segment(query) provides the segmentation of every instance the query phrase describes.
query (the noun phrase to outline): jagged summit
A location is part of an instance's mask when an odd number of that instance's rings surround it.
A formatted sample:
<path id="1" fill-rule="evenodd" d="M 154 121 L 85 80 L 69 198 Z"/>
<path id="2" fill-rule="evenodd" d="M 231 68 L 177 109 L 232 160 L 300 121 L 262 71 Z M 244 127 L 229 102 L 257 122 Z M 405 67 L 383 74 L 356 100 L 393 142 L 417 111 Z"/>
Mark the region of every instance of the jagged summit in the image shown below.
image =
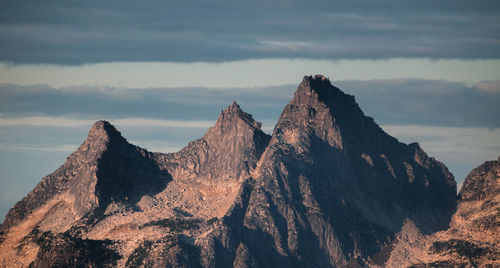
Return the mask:
<path id="1" fill-rule="evenodd" d="M 374 123 L 372 118 L 365 116 L 356 102 L 353 96 L 346 94 L 336 87 L 332 85 L 329 79 L 321 75 L 305 76 L 295 92 L 293 98 L 283 111 L 279 119 L 276 127 L 279 139 L 284 138 L 297 141 L 300 140 L 289 138 L 297 136 L 297 131 L 306 131 L 318 137 L 336 148 L 343 149 L 346 139 L 350 140 L 354 143 L 364 143 L 363 146 L 370 147 L 379 146 L 383 144 L 396 142 L 396 140 L 385 133 L 378 125 Z M 380 142 L 374 143 L 366 138 L 374 139 L 372 138 L 380 139 Z M 286 135 L 279 135 L 286 132 Z M 300 141 L 308 141 L 303 139 Z"/>
<path id="2" fill-rule="evenodd" d="M 261 131 L 261 123 L 254 120 L 251 114 L 244 112 L 238 104 L 234 100 L 231 105 L 222 110 L 214 126 L 209 128 L 203 137 L 203 139 L 209 143 L 217 143 L 222 139 L 228 141 L 233 139 L 233 143 L 241 139 L 252 139 L 253 136 L 257 136 L 259 141 L 262 135 L 268 136 Z M 264 146 L 259 142 L 258 147 Z M 220 144 L 217 146 L 225 146 Z"/>
<path id="3" fill-rule="evenodd" d="M 214 126 L 210 127 L 201 139 L 192 142 L 178 153 L 164 156 L 159 156 L 159 159 L 168 163 L 174 159 L 183 162 L 182 167 L 186 162 L 193 163 L 180 169 L 178 168 L 172 171 L 175 177 L 180 173 L 185 174 L 181 176 L 190 178 L 196 176 L 198 179 L 203 177 L 207 181 L 238 181 L 249 176 L 250 170 L 254 168 L 261 154 L 266 147 L 270 137 L 261 130 L 261 123 L 255 121 L 251 115 L 243 111 L 235 101 L 221 112 Z"/>
<path id="4" fill-rule="evenodd" d="M 360 118 L 365 117 L 364 113 L 361 110 L 355 100 L 354 96 L 344 93 L 343 91 L 331 84 L 330 80 L 322 75 L 316 75 L 313 77 L 307 75 L 297 89 L 295 98 L 297 103 L 307 100 L 306 104 L 308 104 L 313 107 L 323 104 L 327 106 L 336 120 L 350 121 L 354 119 L 356 120 L 352 123 L 359 123 Z M 303 95 L 309 96 L 305 100 Z"/>
<path id="5" fill-rule="evenodd" d="M 122 138 L 121 134 L 112 124 L 107 121 L 103 120 L 100 120 L 95 122 L 89 131 L 88 138 L 91 139 L 105 139 L 107 140 L 111 138 L 118 138 L 118 137 Z"/>
<path id="6" fill-rule="evenodd" d="M 276 128 L 282 132 L 287 129 L 289 134 L 291 128 L 309 131 L 328 143 L 340 149 L 344 149 L 346 145 L 351 147 L 350 150 L 357 150 L 359 154 L 363 153 L 368 154 L 372 153 L 379 154 L 392 147 L 395 150 L 406 150 L 406 145 L 400 143 L 393 137 L 384 132 L 374 121 L 371 117 L 365 115 L 352 95 L 347 94 L 338 88 L 331 84 L 330 80 L 322 75 L 317 75 L 313 76 L 305 76 L 297 88 L 293 98 L 283 111 L 281 115 Z"/>
<path id="7" fill-rule="evenodd" d="M 254 120 L 251 114 L 244 112 L 238 104 L 234 100 L 233 103 L 229 106 L 223 110 L 221 112 L 219 116 L 214 127 L 218 129 L 222 130 L 239 121 L 243 122 L 247 125 L 254 129 L 260 130 L 261 126 L 261 123 Z"/>
<path id="8" fill-rule="evenodd" d="M 331 83 L 330 78 L 327 77 L 321 74 L 316 74 L 314 75 L 304 76 L 299 86 L 300 87 L 303 85 L 309 85 L 314 82 L 317 83 L 323 83 L 331 85 Z"/>
<path id="9" fill-rule="evenodd" d="M 98 143 L 104 143 L 104 145 L 117 144 L 129 144 L 126 140 L 116 128 L 112 124 L 104 120 L 100 120 L 95 122 L 89 131 L 87 138 L 82 145 L 87 147 L 92 145 L 94 146 Z"/>
<path id="10" fill-rule="evenodd" d="M 74 153 L 71 154 L 67 159 L 66 165 L 71 166 L 81 165 L 83 163 L 88 163 L 100 159 L 105 152 L 111 150 L 122 150 L 126 148 L 134 151 L 136 147 L 128 143 L 126 139 L 121 134 L 112 124 L 107 121 L 101 120 L 95 122 L 89 131 L 87 137 Z"/>
<path id="11" fill-rule="evenodd" d="M 233 101 L 231 105 L 227 107 L 222 111 L 229 113 L 229 112 L 233 112 L 238 114 L 240 113 L 244 113 L 240 106 L 238 105 L 236 101 Z"/>
<path id="12" fill-rule="evenodd" d="M 312 92 L 316 93 L 318 96 L 326 94 L 331 96 L 334 95 L 345 95 L 341 90 L 334 86 L 332 84 L 329 78 L 319 74 L 312 76 L 304 76 L 303 79 L 297 88 L 296 94 L 304 94 L 308 95 Z"/>

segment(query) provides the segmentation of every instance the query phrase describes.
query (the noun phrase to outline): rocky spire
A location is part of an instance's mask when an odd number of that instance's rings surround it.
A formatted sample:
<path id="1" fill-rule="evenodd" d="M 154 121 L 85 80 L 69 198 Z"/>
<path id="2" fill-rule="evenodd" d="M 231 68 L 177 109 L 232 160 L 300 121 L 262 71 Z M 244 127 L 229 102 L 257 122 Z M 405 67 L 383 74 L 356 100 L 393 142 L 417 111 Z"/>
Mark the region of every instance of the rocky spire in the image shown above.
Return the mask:
<path id="1" fill-rule="evenodd" d="M 284 109 L 278 121 L 276 128 L 276 138 L 294 146 L 301 144 L 301 146 L 307 146 L 308 139 L 296 139 L 300 136 L 307 137 L 302 134 L 307 132 L 319 137 L 330 145 L 340 149 L 343 147 L 343 144 L 340 130 L 332 113 L 332 108 L 325 101 L 330 96 L 336 97 L 345 95 L 337 88 L 333 87 L 328 79 L 323 76 L 317 75 L 315 76 L 305 76 L 296 91 L 293 98 L 290 102 Z"/>
<path id="2" fill-rule="evenodd" d="M 222 181 L 226 180 L 235 181 L 249 177 L 250 171 L 255 168 L 256 164 L 269 141 L 270 137 L 261 130 L 261 124 L 253 119 L 251 115 L 243 111 L 237 103 L 233 102 L 230 106 L 222 110 L 214 126 L 210 127 L 202 138 L 191 143 L 181 151 L 175 154 L 162 156 L 158 156 L 159 161 L 166 164 L 174 177 L 179 176 L 210 181 Z M 182 162 L 180 166 L 176 164 L 175 168 L 170 166 L 171 161 Z"/>
<path id="3" fill-rule="evenodd" d="M 131 146 L 116 128 L 107 121 L 101 120 L 95 122 L 89 131 L 86 139 L 85 140 L 74 153 L 69 156 L 66 164 L 73 165 L 72 163 L 75 162 L 74 165 L 78 165 L 80 163 L 94 160 L 100 158 L 101 155 L 111 147 L 116 148 L 123 146 L 127 147 Z"/>
<path id="4" fill-rule="evenodd" d="M 215 135 L 210 132 L 213 131 L 221 131 L 219 132 L 235 131 L 234 126 L 235 124 L 239 124 L 247 126 L 251 129 L 255 131 L 261 131 L 261 123 L 254 120 L 251 115 L 243 111 L 237 103 L 234 100 L 233 103 L 229 106 L 223 110 L 221 112 L 216 122 L 214 127 L 210 128 L 210 129 L 205 136 L 210 135 Z"/>
<path id="5" fill-rule="evenodd" d="M 232 155 L 238 159 L 243 160 L 235 155 L 247 155 L 252 159 L 250 162 L 250 167 L 254 167 L 260 156 L 260 154 L 263 152 L 269 141 L 270 137 L 261 130 L 261 123 L 254 120 L 251 114 L 244 112 L 234 100 L 233 103 L 221 112 L 214 126 L 207 131 L 203 138 L 207 143 L 213 147 L 217 147 L 224 148 L 225 154 Z"/>
<path id="6" fill-rule="evenodd" d="M 114 139 L 118 140 L 122 142 L 126 141 L 122 136 L 120 132 L 112 125 L 107 121 L 103 120 L 99 120 L 101 121 L 96 121 L 91 128 L 88 135 L 87 140 L 102 140 L 108 142 L 109 142 Z"/>
<path id="7" fill-rule="evenodd" d="M 277 124 L 277 128 L 288 129 L 292 128 L 301 129 L 305 126 L 317 136 L 331 145 L 338 148 L 343 149 L 345 145 L 349 146 L 354 144 L 358 144 L 363 147 L 363 152 L 372 151 L 379 151 L 388 144 L 398 144 L 397 140 L 387 134 L 375 123 L 371 117 L 365 116 L 353 96 L 346 94 L 336 87 L 332 85 L 329 79 L 322 75 L 317 75 L 313 76 L 305 76 L 296 91 L 293 98 L 285 108 Z M 377 138 L 377 142 L 372 141 Z"/>

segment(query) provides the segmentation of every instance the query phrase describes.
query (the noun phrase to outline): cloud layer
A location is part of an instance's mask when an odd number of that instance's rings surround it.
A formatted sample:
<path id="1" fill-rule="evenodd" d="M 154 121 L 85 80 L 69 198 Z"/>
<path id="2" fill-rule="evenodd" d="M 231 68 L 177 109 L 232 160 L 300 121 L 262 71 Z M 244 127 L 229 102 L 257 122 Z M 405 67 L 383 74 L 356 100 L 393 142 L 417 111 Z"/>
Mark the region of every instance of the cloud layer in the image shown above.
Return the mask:
<path id="1" fill-rule="evenodd" d="M 351 94 L 355 95 L 359 103 L 367 114 L 374 117 L 376 121 L 386 124 L 442 126 L 463 127 L 477 127 L 496 128 L 500 127 L 500 104 L 500 91 L 490 90 L 486 91 L 478 85 L 483 84 L 467 85 L 463 83 L 435 80 L 401 79 L 395 80 L 347 81 L 338 81 L 338 86 Z"/>
<path id="2" fill-rule="evenodd" d="M 391 0 L 363 1 L 241 1 L 218 0 L 214 1 L 158 1 L 139 2 L 130 0 L 98 1 L 24 1 L 4 0 L 0 14 L 0 60 L 18 63 L 41 63 L 74 64 L 119 61 L 140 61 L 215 62 L 261 58 L 369 59 L 378 59 L 400 57 L 409 58 L 463 58 L 470 59 L 499 58 L 500 26 L 497 21 L 500 14 L 500 2 L 492 0 L 400 1 Z"/>
<path id="3" fill-rule="evenodd" d="M 72 124 L 81 125 L 83 121 L 74 121 L 73 119 L 88 120 L 84 122 L 101 119 L 126 119 L 121 122 L 135 125 L 142 124 L 153 126 L 186 126 L 190 124 L 207 126 L 207 122 L 215 121 L 220 111 L 235 100 L 239 103 L 258 120 L 263 121 L 265 127 L 274 127 L 265 123 L 276 121 L 282 109 L 291 98 L 297 85 L 288 85 L 269 87 L 229 88 L 161 88 L 129 89 L 106 87 L 79 86 L 56 88 L 44 85 L 32 86 L 0 85 L 0 125 L 43 124 L 67 125 Z M 379 124 L 392 125 L 417 125 L 463 127 L 475 127 L 496 128 L 500 127 L 500 105 L 500 91 L 491 89 L 495 83 L 489 82 L 467 85 L 463 83 L 434 80 L 408 79 L 399 80 L 339 81 L 334 83 L 344 91 L 355 96 L 361 107 L 367 115 L 374 117 Z"/>
<path id="4" fill-rule="evenodd" d="M 110 120 L 130 142 L 152 151 L 169 152 L 177 151 L 191 141 L 201 137 L 208 127 L 213 125 L 221 110 L 235 100 L 257 120 L 263 122 L 264 130 L 270 134 L 280 113 L 295 91 L 296 85 L 288 85 L 268 87 L 222 88 L 185 87 L 181 88 L 148 88 L 128 89 L 113 87 L 74 86 L 56 88 L 44 85 L 24 86 L 2 84 L 0 88 L 0 201 L 0 221 L 10 207 L 28 193 L 43 176 L 50 173 L 63 163 L 65 158 L 81 144 L 93 122 L 100 119 Z M 371 116 L 390 134 L 407 143 L 419 141 L 425 151 L 445 163 L 460 182 L 471 169 L 485 160 L 498 158 L 500 135 L 499 107 L 500 93 L 496 88 L 497 82 L 492 81 L 471 85 L 461 83 L 436 80 L 400 79 L 399 80 L 339 81 L 334 83 L 347 93 L 355 95 L 358 102 L 367 115 Z"/>

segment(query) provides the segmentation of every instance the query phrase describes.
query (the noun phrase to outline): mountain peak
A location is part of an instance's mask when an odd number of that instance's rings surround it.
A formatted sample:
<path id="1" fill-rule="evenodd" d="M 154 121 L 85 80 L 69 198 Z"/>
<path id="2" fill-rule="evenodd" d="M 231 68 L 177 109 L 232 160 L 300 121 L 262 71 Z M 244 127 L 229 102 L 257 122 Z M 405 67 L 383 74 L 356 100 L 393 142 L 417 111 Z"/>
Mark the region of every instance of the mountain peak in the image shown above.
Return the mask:
<path id="1" fill-rule="evenodd" d="M 310 134 L 315 133 L 316 136 L 333 146 L 341 149 L 343 145 L 341 129 L 344 131 L 352 125 L 364 125 L 364 116 L 355 101 L 353 96 L 344 93 L 339 89 L 331 84 L 329 78 L 318 74 L 313 76 L 304 76 L 302 81 L 297 88 L 293 98 L 283 111 L 278 121 L 276 128 L 280 137 L 283 133 L 284 142 L 288 143 L 295 144 L 299 141 L 305 141 L 309 139 L 296 139 L 297 135 L 301 132 L 305 131 Z M 352 127 L 355 134 L 359 128 Z"/>
<path id="2" fill-rule="evenodd" d="M 121 134 L 112 124 L 107 121 L 103 120 L 100 120 L 95 122 L 89 131 L 89 132 L 87 140 L 104 140 L 108 142 L 112 139 L 124 139 Z"/>
<path id="3" fill-rule="evenodd" d="M 243 112 L 239 105 L 238 105 L 236 101 L 233 101 L 232 104 L 225 109 L 226 112 L 234 112 L 239 113 Z"/>
<path id="4" fill-rule="evenodd" d="M 112 124 L 105 120 L 99 120 L 95 122 L 94 123 L 92 127 L 91 127 L 90 131 L 110 131 L 110 128 L 113 128 L 114 130 L 114 126 L 110 125 Z M 115 130 L 116 132 L 116 129 Z"/>
<path id="5" fill-rule="evenodd" d="M 246 114 L 237 103 L 236 101 L 233 101 L 232 104 L 227 107 L 223 110 L 222 109 L 221 115 L 227 115 L 225 116 L 232 115 L 241 116 Z"/>
<path id="6" fill-rule="evenodd" d="M 121 134 L 112 124 L 104 120 L 96 121 L 89 131 L 88 136 L 78 149 L 70 158 L 75 157 L 80 157 L 83 152 L 85 158 L 92 158 L 98 155 L 106 150 L 111 147 L 118 148 L 124 145 L 130 145 L 127 141 Z"/>
<path id="7" fill-rule="evenodd" d="M 325 102 L 329 99 L 333 97 L 350 96 L 350 95 L 345 94 L 331 83 L 329 78 L 325 76 L 320 74 L 313 75 L 315 76 L 310 75 L 303 78 L 301 83 L 297 88 L 295 95 L 295 99 L 299 95 L 315 96 L 323 102 Z"/>
<path id="8" fill-rule="evenodd" d="M 244 112 L 238 104 L 234 100 L 233 103 L 229 106 L 224 109 L 219 116 L 215 125 L 217 127 L 222 130 L 233 122 L 242 121 L 246 124 L 252 127 L 252 129 L 261 129 L 261 123 L 254 120 L 251 114 Z"/>
<path id="9" fill-rule="evenodd" d="M 310 75 L 308 76 L 304 76 L 302 81 L 301 84 L 306 83 L 306 84 L 310 84 L 312 82 L 320 82 L 327 83 L 331 84 L 329 78 L 321 74 L 315 74 L 314 76 Z"/>
<path id="10" fill-rule="evenodd" d="M 299 90 L 304 90 L 313 91 L 318 93 L 325 91 L 336 91 L 340 92 L 340 90 L 332 85 L 330 80 L 329 78 L 325 76 L 320 74 L 315 74 L 317 75 L 304 76 L 302 81 L 298 87 Z"/>

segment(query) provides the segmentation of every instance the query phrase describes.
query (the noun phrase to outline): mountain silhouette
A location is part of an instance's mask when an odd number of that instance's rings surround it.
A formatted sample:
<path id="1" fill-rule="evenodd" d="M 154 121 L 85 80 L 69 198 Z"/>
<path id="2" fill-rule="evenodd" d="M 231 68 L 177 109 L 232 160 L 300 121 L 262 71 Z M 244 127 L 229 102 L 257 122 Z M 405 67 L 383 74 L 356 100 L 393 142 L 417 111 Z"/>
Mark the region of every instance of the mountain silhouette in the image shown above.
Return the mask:
<path id="1" fill-rule="evenodd" d="M 444 164 L 427 155 L 417 143 L 405 144 L 384 132 L 371 117 L 364 115 L 354 98 L 332 85 L 329 79 L 321 75 L 304 77 L 290 102 L 285 106 L 271 136 L 261 131 L 261 124 L 256 121 L 235 102 L 221 112 L 216 122 L 200 139 L 193 141 L 177 153 L 153 153 L 128 143 L 112 125 L 105 121 L 97 121 L 89 132 L 88 137 L 60 168 L 46 177 L 23 199 L 10 210 L 0 228 L 0 267 L 63 267 L 70 266 L 169 267 L 397 267 L 414 265 L 455 264 L 495 264 L 498 221 L 494 216 L 498 207 L 498 162 L 494 161 L 472 172 L 466 180 L 458 197 L 455 179 Z M 491 239 L 481 244 L 455 235 L 465 230 L 465 226 L 480 226 L 470 232 L 490 233 Z M 462 255 L 463 263 L 452 259 L 464 246 L 468 249 L 480 249 L 476 256 Z M 465 211 L 474 216 L 480 201 L 480 216 L 469 218 L 456 215 Z M 447 234 L 449 239 L 444 241 L 439 234 Z"/>

